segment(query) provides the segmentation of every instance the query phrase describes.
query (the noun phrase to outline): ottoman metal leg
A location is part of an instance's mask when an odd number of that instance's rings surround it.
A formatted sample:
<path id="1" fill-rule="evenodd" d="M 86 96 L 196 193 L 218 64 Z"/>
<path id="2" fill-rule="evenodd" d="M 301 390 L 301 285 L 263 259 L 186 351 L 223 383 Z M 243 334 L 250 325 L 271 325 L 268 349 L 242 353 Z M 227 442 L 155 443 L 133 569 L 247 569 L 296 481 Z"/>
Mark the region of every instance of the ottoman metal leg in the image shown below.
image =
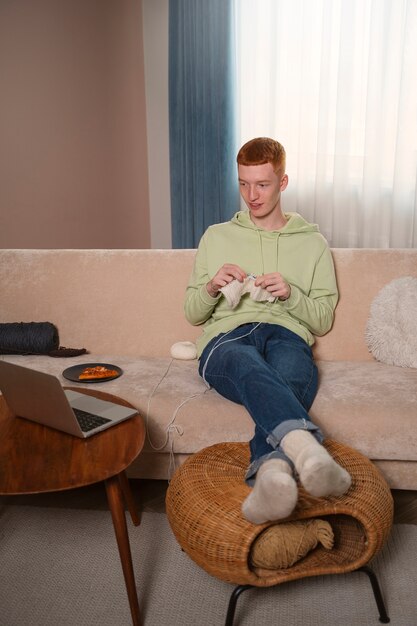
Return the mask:
<path id="1" fill-rule="evenodd" d="M 255 586 L 247 584 L 249 585 L 240 585 L 235 588 L 232 593 L 230 597 L 227 613 L 226 619 L 225 626 L 233 626 L 234 617 L 237 601 L 242 592 L 250 588 L 252 588 Z"/>
<path id="2" fill-rule="evenodd" d="M 377 578 L 372 569 L 367 566 L 362 566 L 355 571 L 361 571 L 367 574 L 371 583 L 373 592 L 380 616 L 379 621 L 382 623 L 389 623 L 390 619 L 388 616 L 382 596 Z M 225 624 L 225 626 L 233 626 L 233 622 L 236 608 L 237 601 L 242 592 L 250 588 L 255 588 L 255 585 L 238 585 L 233 591 L 230 597 L 227 613 Z"/>
<path id="3" fill-rule="evenodd" d="M 357 570 L 366 573 L 370 580 L 376 603 L 379 611 L 380 617 L 379 621 L 382 623 L 389 623 L 390 619 L 388 616 L 382 596 L 379 585 L 378 580 L 375 574 L 372 569 L 367 566 L 363 566 Z"/>

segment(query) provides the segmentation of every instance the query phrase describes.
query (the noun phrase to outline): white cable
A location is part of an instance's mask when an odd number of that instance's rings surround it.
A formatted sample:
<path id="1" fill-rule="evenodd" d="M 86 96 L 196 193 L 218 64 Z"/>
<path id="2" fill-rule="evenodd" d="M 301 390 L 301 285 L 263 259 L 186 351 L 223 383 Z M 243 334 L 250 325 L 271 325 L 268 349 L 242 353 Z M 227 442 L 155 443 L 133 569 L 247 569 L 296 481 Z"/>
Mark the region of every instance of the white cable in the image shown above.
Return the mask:
<path id="1" fill-rule="evenodd" d="M 258 322 L 249 332 L 241 336 L 226 340 L 227 341 L 222 341 L 226 336 L 232 332 L 235 328 L 230 330 L 221 337 L 220 337 L 211 350 L 207 358 L 203 367 L 202 373 L 202 377 L 206 385 L 210 388 L 210 384 L 206 382 L 205 374 L 208 362 L 215 349 L 228 342 L 232 342 L 243 338 L 248 336 L 258 328 L 261 323 L 262 322 Z"/>
<path id="2" fill-rule="evenodd" d="M 157 446 L 153 443 L 150 435 L 149 420 L 149 414 L 151 401 L 155 393 L 167 375 L 173 362 L 176 359 L 171 359 L 169 364 L 166 370 L 152 391 L 148 399 L 147 408 L 145 419 L 145 423 L 148 442 L 153 450 L 159 451 L 166 447 L 169 441 L 170 435 L 172 433 L 176 433 L 181 437 L 183 433 L 183 428 L 179 425 L 174 425 L 175 420 L 180 409 L 188 402 L 192 399 L 198 396 L 204 395 L 208 390 L 207 388 L 202 392 L 195 393 L 189 396 L 178 405 L 175 409 L 170 420 L 165 429 L 166 436 L 162 445 Z M 173 456 L 173 440 L 172 438 L 171 449 L 171 453 Z"/>
<path id="3" fill-rule="evenodd" d="M 207 364 L 212 354 L 216 348 L 225 343 L 240 339 L 250 335 L 262 322 L 258 322 L 248 333 L 238 337 L 224 341 L 222 341 L 234 328 L 218 339 L 209 354 L 203 368 L 202 376 L 207 388 L 202 392 L 198 392 L 191 395 L 181 402 L 175 409 L 170 420 L 165 429 L 166 436 L 164 442 L 159 446 L 154 445 L 150 436 L 149 421 L 149 415 L 151 400 L 159 387 L 168 374 L 172 364 L 175 359 L 171 359 L 163 375 L 153 389 L 148 399 L 145 422 L 147 437 L 149 444 L 154 451 L 159 451 L 165 448 L 169 442 L 171 433 L 175 433 L 180 436 L 183 436 L 183 426 L 174 424 L 179 411 L 186 403 L 195 398 L 204 395 L 211 388 L 205 379 L 205 372 Z M 171 444 L 169 454 L 168 481 L 172 473 L 175 469 L 174 442 L 175 437 L 171 437 Z"/>

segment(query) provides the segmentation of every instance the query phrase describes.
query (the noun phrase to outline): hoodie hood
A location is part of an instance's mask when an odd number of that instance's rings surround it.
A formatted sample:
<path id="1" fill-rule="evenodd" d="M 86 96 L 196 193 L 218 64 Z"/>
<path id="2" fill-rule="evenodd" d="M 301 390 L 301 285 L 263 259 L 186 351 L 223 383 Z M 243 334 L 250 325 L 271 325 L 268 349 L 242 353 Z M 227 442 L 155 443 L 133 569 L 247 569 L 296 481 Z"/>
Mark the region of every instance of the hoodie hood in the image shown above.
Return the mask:
<path id="1" fill-rule="evenodd" d="M 283 228 L 273 231 L 266 230 L 255 225 L 251 220 L 249 210 L 237 211 L 229 223 L 233 229 L 238 226 L 246 230 L 242 230 L 241 243 L 244 240 L 253 242 L 252 236 L 255 236 L 257 243 L 254 245 L 249 243 L 245 246 L 247 250 L 251 250 L 252 258 L 258 257 L 254 269 L 243 266 L 245 270 L 256 275 L 271 272 L 278 271 L 282 272 L 281 260 L 282 256 L 282 248 L 287 259 L 291 258 L 297 248 L 293 242 L 294 236 L 299 238 L 302 246 L 307 238 L 314 233 L 313 237 L 321 236 L 317 225 L 308 223 L 300 214 L 294 212 L 284 213 L 287 222 Z M 292 242 L 290 245 L 290 238 Z"/>
<path id="2" fill-rule="evenodd" d="M 283 213 L 287 220 L 286 224 L 283 228 L 276 231 L 266 231 L 253 223 L 251 219 L 249 210 L 242 210 L 235 213 L 231 220 L 231 222 L 240 226 L 265 233 L 271 232 L 275 233 L 279 232 L 282 235 L 301 233 L 319 232 L 318 224 L 312 224 L 306 221 L 302 216 L 295 212 Z"/>

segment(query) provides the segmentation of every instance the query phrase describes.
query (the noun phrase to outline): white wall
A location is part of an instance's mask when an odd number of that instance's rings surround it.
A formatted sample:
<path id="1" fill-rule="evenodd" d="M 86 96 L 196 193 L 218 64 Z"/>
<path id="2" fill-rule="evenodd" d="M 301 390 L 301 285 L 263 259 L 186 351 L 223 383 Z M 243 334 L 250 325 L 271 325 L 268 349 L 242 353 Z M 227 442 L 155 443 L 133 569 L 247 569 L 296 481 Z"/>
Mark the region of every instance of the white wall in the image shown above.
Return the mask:
<path id="1" fill-rule="evenodd" d="M 169 156 L 168 67 L 168 26 L 169 0 L 142 0 L 146 103 L 149 187 L 151 247 L 164 249 L 172 247 L 171 226 Z"/>

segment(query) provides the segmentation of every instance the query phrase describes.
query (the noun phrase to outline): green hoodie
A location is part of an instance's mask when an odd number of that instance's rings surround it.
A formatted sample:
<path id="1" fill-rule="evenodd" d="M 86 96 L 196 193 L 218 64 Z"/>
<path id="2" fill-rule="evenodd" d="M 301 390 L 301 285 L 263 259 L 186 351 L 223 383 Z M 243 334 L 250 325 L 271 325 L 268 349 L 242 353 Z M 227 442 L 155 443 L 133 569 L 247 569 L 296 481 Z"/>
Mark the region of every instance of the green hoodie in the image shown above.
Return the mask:
<path id="1" fill-rule="evenodd" d="M 250 219 L 249 211 L 238 211 L 229 222 L 213 225 L 206 230 L 199 244 L 191 277 L 187 288 L 184 309 L 187 320 L 194 325 L 204 324 L 203 334 L 197 341 L 198 357 L 213 337 L 249 322 L 275 323 L 287 328 L 300 336 L 311 346 L 314 342 L 314 335 L 323 335 L 330 330 L 338 297 L 337 287 L 332 257 L 326 241 L 319 231 L 317 225 L 309 224 L 298 213 L 286 213 L 287 223 L 281 230 L 267 231 L 256 226 Z M 291 287 L 291 295 L 287 301 L 257 302 L 251 299 L 249 294 L 243 295 L 237 307 L 232 311 L 222 293 L 214 298 L 207 293 L 206 284 L 225 263 L 236 264 L 248 274 L 259 275 L 279 271 Z"/>

